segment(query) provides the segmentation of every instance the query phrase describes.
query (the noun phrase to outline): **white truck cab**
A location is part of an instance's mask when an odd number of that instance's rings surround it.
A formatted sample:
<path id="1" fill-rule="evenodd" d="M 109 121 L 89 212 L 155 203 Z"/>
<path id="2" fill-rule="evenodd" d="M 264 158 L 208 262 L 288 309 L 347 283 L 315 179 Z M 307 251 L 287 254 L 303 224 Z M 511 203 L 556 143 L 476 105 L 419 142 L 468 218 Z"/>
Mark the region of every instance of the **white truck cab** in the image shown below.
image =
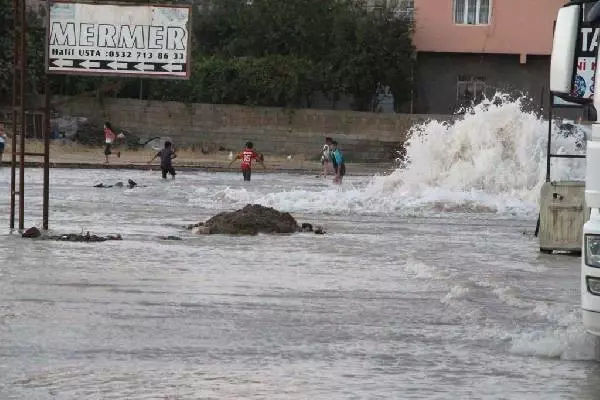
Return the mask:
<path id="1" fill-rule="evenodd" d="M 580 32 L 583 21 L 594 26 L 600 26 L 600 1 L 594 0 L 575 0 L 568 3 L 559 10 L 555 27 L 551 60 L 550 83 L 550 91 L 564 99 L 580 104 L 589 104 L 593 105 L 591 132 L 586 139 L 586 162 L 585 201 L 590 210 L 589 220 L 584 224 L 581 263 L 581 302 L 582 318 L 585 329 L 593 335 L 600 336 L 600 122 L 597 118 L 596 110 L 600 110 L 600 95 L 592 95 L 592 99 L 577 98 L 573 89 L 577 71 L 576 49 L 582 38 Z M 594 80 L 594 87 L 598 87 L 600 80 L 600 74 L 596 74 Z M 584 5 L 592 5 L 591 9 L 584 16 Z M 596 66 L 599 60 L 596 55 Z"/>

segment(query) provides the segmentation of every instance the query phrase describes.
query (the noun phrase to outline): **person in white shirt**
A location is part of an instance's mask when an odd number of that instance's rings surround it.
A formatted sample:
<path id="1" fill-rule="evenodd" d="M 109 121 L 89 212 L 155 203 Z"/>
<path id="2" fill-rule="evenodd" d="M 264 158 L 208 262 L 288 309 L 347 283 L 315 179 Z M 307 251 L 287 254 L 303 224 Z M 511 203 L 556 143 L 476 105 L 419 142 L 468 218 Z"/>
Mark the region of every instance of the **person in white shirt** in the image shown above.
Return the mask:
<path id="1" fill-rule="evenodd" d="M 325 139 L 325 143 L 323 146 L 321 153 L 321 161 L 323 168 L 322 174 L 324 178 L 325 176 L 326 178 L 328 172 L 332 172 L 331 163 L 331 153 L 330 148 L 333 141 L 331 137 L 326 137 Z"/>
<path id="2" fill-rule="evenodd" d="M 104 128 L 105 145 L 104 152 L 105 156 L 106 160 L 105 159 L 105 164 L 109 164 L 109 160 L 108 156 L 112 154 L 112 146 L 120 139 L 124 139 L 126 135 L 122 132 L 117 135 L 113 131 L 110 123 L 105 121 Z M 122 152 L 118 151 L 116 154 L 119 159 Z"/>

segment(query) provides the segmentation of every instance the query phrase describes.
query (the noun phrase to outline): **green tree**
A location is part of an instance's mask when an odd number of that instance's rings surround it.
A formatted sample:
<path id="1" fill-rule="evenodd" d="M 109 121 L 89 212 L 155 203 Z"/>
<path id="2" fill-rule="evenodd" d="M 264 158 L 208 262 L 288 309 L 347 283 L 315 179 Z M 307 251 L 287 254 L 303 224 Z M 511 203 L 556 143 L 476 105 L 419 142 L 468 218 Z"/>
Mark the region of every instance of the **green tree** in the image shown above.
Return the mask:
<path id="1" fill-rule="evenodd" d="M 12 96 L 12 91 L 14 64 L 14 41 L 16 37 L 14 26 L 13 5 L 11 0 L 0 0 L 0 93 L 3 99 L 2 103 L 10 104 Z M 43 61 L 44 53 L 43 42 L 37 43 L 40 36 L 39 27 L 41 27 L 41 18 L 39 14 L 32 12 L 28 12 L 26 18 L 28 27 L 26 40 L 27 54 L 26 58 L 27 68 L 26 93 L 36 92 L 39 83 L 39 79 L 43 74 Z"/>
<path id="2" fill-rule="evenodd" d="M 26 78 L 25 82 L 26 94 L 35 94 L 43 92 L 44 88 L 45 70 L 45 41 L 46 33 L 43 24 L 43 19 L 44 15 L 32 10 L 28 10 L 26 16 L 27 29 L 26 42 Z M 0 0 L 0 95 L 2 98 L 1 103 L 8 104 L 12 103 L 12 97 L 13 75 L 15 67 L 13 58 L 14 52 L 14 42 L 16 38 L 12 0 Z"/>
<path id="3" fill-rule="evenodd" d="M 415 48 L 412 41 L 413 32 L 411 24 L 397 18 L 391 10 L 387 10 L 376 16 L 375 25 L 376 31 L 375 35 L 378 39 L 379 78 L 381 84 L 390 87 L 392 93 L 394 97 L 394 107 L 397 112 L 403 104 L 410 100 L 410 94 L 412 86 L 413 73 L 415 66 Z"/>
<path id="4" fill-rule="evenodd" d="M 12 0 L 0 0 L 0 104 L 9 104 L 12 85 L 13 55 L 13 33 L 11 29 L 13 17 Z"/>
<path id="5" fill-rule="evenodd" d="M 213 0 L 204 4 L 202 9 L 194 9 L 193 15 L 191 78 L 186 81 L 65 76 L 51 75 L 52 92 L 56 94 L 75 95 L 108 87 L 126 97 L 137 97 L 147 94 L 150 99 L 289 107 L 310 107 L 316 95 L 325 94 L 335 101 L 345 95 L 354 98 L 354 109 L 367 111 L 375 108 L 378 94 L 383 87 L 389 87 L 394 95 L 397 110 L 409 97 L 414 54 L 411 26 L 388 11 L 373 14 L 355 1 L 343 0 L 253 0 L 250 5 L 248 0 Z M 12 0 L 0 0 L 0 94 L 6 99 L 10 99 L 13 65 L 12 59 L 13 41 Z M 28 90 L 33 93 L 42 91 L 44 73 L 44 33 L 41 16 L 31 14 L 29 18 L 28 47 Z"/>
<path id="6" fill-rule="evenodd" d="M 369 12 L 359 4 L 348 5 L 338 13 L 333 26 L 331 36 L 333 40 L 332 49 L 327 59 L 331 69 L 331 78 L 329 82 L 334 94 L 344 93 L 354 97 L 354 109 L 359 110 L 372 110 L 376 105 L 376 98 L 384 86 L 389 86 L 394 96 L 397 108 L 409 98 L 414 49 L 411 26 L 405 21 L 397 18 L 391 10 L 383 10 L 379 12 Z"/>
<path id="7" fill-rule="evenodd" d="M 410 25 L 396 17 L 388 10 L 378 13 L 368 12 L 365 7 L 353 1 L 327 0 L 299 0 L 282 2 L 278 0 L 254 0 L 250 6 L 245 0 L 215 0 L 194 20 L 195 50 L 200 57 L 217 55 L 235 64 L 237 58 L 245 57 L 259 60 L 277 55 L 279 63 L 287 68 L 287 76 L 298 77 L 289 81 L 290 86 L 276 89 L 281 82 L 281 75 L 272 75 L 277 69 L 267 69 L 262 72 L 266 77 L 275 80 L 261 79 L 265 86 L 263 90 L 271 95 L 247 97 L 247 101 L 254 101 L 261 97 L 260 103 L 272 99 L 274 105 L 287 98 L 288 105 L 299 104 L 297 92 L 301 91 L 302 103 L 309 106 L 311 96 L 319 92 L 327 94 L 334 100 L 344 94 L 353 96 L 356 110 L 370 110 L 375 106 L 377 95 L 383 86 L 389 86 L 394 94 L 398 108 L 406 99 L 409 92 L 413 50 Z M 247 74 L 243 71 L 228 75 L 240 91 L 248 85 L 241 83 Z M 269 63 L 257 62 L 248 66 L 258 66 L 269 67 Z M 295 83 L 306 86 L 299 90 Z M 213 64 L 217 68 L 222 68 L 223 64 Z M 279 96 L 272 92 L 279 90 Z M 242 96 L 236 101 L 244 101 Z"/>

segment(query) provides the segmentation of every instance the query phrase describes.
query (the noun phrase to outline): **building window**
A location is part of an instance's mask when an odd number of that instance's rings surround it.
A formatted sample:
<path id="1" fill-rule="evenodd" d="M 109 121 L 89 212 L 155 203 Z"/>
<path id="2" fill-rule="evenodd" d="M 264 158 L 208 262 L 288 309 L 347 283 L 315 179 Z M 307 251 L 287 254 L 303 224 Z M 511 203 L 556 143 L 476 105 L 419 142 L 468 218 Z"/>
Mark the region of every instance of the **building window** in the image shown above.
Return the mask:
<path id="1" fill-rule="evenodd" d="M 368 10 L 378 12 L 382 12 L 386 10 L 394 13 L 398 18 L 409 21 L 413 21 L 414 17 L 414 0 L 368 0 L 363 4 L 366 4 Z"/>
<path id="2" fill-rule="evenodd" d="M 485 81 L 485 77 L 477 77 L 466 75 L 459 75 L 457 81 L 457 105 L 460 107 L 468 106 L 479 103 L 484 99 Z"/>
<path id="3" fill-rule="evenodd" d="M 398 0 L 395 9 L 396 14 L 399 18 L 410 21 L 414 21 L 414 0 Z"/>
<path id="4" fill-rule="evenodd" d="M 454 24 L 479 25 L 486 25 L 490 23 L 491 5 L 491 0 L 454 0 Z"/>

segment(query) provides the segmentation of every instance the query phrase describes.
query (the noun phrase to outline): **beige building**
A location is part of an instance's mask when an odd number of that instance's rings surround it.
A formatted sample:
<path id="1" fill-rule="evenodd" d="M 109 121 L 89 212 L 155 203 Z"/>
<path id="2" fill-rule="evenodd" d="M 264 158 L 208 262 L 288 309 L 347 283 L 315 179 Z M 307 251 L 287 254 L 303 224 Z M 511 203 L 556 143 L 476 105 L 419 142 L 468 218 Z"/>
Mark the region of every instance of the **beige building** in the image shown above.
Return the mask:
<path id="1" fill-rule="evenodd" d="M 559 8 L 565 4 L 567 0 L 414 0 L 414 22 L 415 26 L 414 41 L 418 54 L 418 69 L 416 79 L 415 112 L 448 113 L 483 96 L 484 92 L 493 92 L 497 90 L 514 93 L 527 93 L 539 107 L 547 103 L 549 68 L 554 22 Z"/>

